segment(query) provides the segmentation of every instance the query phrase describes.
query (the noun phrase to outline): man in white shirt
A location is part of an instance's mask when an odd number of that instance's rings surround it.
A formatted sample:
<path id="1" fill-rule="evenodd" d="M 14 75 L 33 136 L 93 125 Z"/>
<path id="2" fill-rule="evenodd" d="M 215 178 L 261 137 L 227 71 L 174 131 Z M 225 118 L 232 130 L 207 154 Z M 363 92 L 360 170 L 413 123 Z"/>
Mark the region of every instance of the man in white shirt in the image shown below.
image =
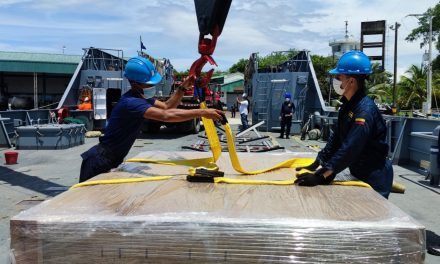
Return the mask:
<path id="1" fill-rule="evenodd" d="M 248 112 L 249 102 L 247 98 L 247 94 L 243 92 L 242 96 L 242 100 L 240 100 L 237 96 L 237 102 L 241 105 L 239 106 L 239 110 L 241 117 L 242 127 L 242 131 L 248 128 L 248 122 L 247 118 L 248 116 Z"/>

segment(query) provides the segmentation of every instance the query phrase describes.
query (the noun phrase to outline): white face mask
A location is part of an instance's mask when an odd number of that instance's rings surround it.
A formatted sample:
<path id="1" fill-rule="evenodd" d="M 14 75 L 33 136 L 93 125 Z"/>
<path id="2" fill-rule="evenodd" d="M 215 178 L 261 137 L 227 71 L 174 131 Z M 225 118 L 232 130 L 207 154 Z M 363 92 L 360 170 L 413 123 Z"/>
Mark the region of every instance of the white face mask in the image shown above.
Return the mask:
<path id="1" fill-rule="evenodd" d="M 290 102 L 290 98 L 285 98 L 285 102 Z"/>
<path id="2" fill-rule="evenodd" d="M 154 86 L 152 87 L 143 89 L 143 94 L 146 99 L 148 99 L 153 98 L 156 94 L 156 87 Z"/>
<path id="3" fill-rule="evenodd" d="M 333 80 L 333 88 L 338 95 L 342 96 L 344 92 L 344 89 L 340 86 L 342 86 L 342 81 L 338 80 L 335 77 Z"/>

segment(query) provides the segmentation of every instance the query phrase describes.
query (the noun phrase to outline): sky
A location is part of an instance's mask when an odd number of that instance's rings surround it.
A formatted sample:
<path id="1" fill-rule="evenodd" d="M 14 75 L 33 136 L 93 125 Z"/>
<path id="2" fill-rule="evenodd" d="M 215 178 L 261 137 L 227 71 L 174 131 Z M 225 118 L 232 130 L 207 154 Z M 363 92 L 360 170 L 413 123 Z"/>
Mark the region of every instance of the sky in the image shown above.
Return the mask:
<path id="1" fill-rule="evenodd" d="M 83 54 L 82 48 L 92 47 L 124 50 L 124 56 L 135 56 L 140 48 L 139 39 L 141 35 L 147 53 L 157 58 L 168 58 L 177 70 L 182 71 L 188 69 L 193 61 L 198 58 L 197 45 L 199 33 L 193 0 L 128 0 L 124 1 L 106 0 L 62 0 L 0 0 L 0 50 L 4 51 Z M 360 39 L 360 24 L 365 21 L 386 20 L 388 27 L 396 22 L 401 24 L 398 33 L 398 76 L 402 75 L 412 64 L 421 65 L 424 49 L 420 49 L 420 41 L 410 43 L 404 39 L 417 25 L 418 19 L 407 14 L 419 14 L 436 5 L 439 1 L 427 0 L 412 1 L 407 0 L 282 0 L 233 0 L 222 34 L 219 38 L 214 55 L 219 70 L 226 70 L 240 59 L 249 57 L 251 53 L 257 52 L 261 55 L 267 55 L 274 51 L 283 51 L 291 49 L 308 50 L 313 54 L 326 56 L 331 54 L 329 41 L 343 38 L 345 34 L 345 23 L 347 19 L 349 34 L 356 39 Z M 386 33 L 386 56 L 385 69 L 393 73 L 394 31 L 389 29 Z M 433 47 L 433 58 L 438 54 Z M 210 69 L 207 65 L 204 70 Z"/>

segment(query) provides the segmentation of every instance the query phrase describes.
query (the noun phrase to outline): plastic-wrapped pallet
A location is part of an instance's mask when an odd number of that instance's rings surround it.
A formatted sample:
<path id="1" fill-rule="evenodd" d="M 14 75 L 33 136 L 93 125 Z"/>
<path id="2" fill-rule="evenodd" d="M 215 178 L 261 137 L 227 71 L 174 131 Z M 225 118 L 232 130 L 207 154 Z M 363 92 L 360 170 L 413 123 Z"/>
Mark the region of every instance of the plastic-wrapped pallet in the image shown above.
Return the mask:
<path id="1" fill-rule="evenodd" d="M 155 175 L 178 175 L 170 180 L 127 184 L 90 186 L 70 190 L 17 215 L 11 221 L 11 247 L 17 263 L 201 263 L 216 262 L 239 263 L 324 263 L 424 263 L 425 235 L 424 227 L 371 189 L 359 187 L 333 186 L 319 186 L 313 188 L 294 186 L 250 185 L 202 183 L 191 183 L 184 180 L 188 167 L 133 163 L 122 165 L 123 170 L 100 175 L 93 179 L 109 179 Z M 242 165 L 250 169 L 264 168 L 295 155 L 305 154 L 240 154 Z M 228 155 L 224 153 L 217 163 L 228 177 L 252 177 L 256 179 L 287 179 L 295 173 L 292 169 L 285 169 L 254 176 L 240 176 L 231 168 Z M 176 159 L 206 156 L 200 153 L 188 152 L 165 153 L 149 152 L 142 157 Z"/>

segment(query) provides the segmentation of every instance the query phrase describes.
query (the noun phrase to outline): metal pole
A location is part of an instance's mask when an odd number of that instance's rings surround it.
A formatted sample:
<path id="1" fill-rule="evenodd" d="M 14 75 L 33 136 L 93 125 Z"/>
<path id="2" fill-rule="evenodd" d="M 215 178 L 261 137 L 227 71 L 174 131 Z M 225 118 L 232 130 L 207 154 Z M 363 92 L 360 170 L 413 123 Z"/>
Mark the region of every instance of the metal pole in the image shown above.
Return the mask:
<path id="1" fill-rule="evenodd" d="M 37 74 L 38 73 L 34 72 L 34 108 L 37 109 L 38 109 L 38 81 Z"/>
<path id="2" fill-rule="evenodd" d="M 431 110 L 432 102 L 431 104 L 432 90 L 432 20 L 433 18 L 432 14 L 426 14 L 428 15 L 429 25 L 429 49 L 428 53 L 427 78 L 426 85 L 427 83 L 427 99 L 426 104 L 427 110 L 426 114 L 429 115 L 431 114 Z M 422 14 L 410 14 L 406 16 L 410 16 L 419 17 L 424 15 Z"/>
<path id="3" fill-rule="evenodd" d="M 429 115 L 431 114 L 431 110 L 432 102 L 431 104 L 432 92 L 432 15 L 429 15 L 429 44 L 428 63 L 428 67 L 427 86 L 427 114 Z"/>
<path id="4" fill-rule="evenodd" d="M 394 67 L 393 86 L 393 100 L 392 111 L 394 115 L 397 111 L 396 100 L 396 88 L 397 70 L 397 49 L 398 33 L 398 29 L 400 26 L 400 24 L 396 22 L 395 25 L 395 34 L 394 53 Z"/>
<path id="5" fill-rule="evenodd" d="M 331 98 L 332 84 L 333 78 L 328 78 L 329 82 L 329 88 L 328 101 L 330 107 L 331 105 Z"/>

